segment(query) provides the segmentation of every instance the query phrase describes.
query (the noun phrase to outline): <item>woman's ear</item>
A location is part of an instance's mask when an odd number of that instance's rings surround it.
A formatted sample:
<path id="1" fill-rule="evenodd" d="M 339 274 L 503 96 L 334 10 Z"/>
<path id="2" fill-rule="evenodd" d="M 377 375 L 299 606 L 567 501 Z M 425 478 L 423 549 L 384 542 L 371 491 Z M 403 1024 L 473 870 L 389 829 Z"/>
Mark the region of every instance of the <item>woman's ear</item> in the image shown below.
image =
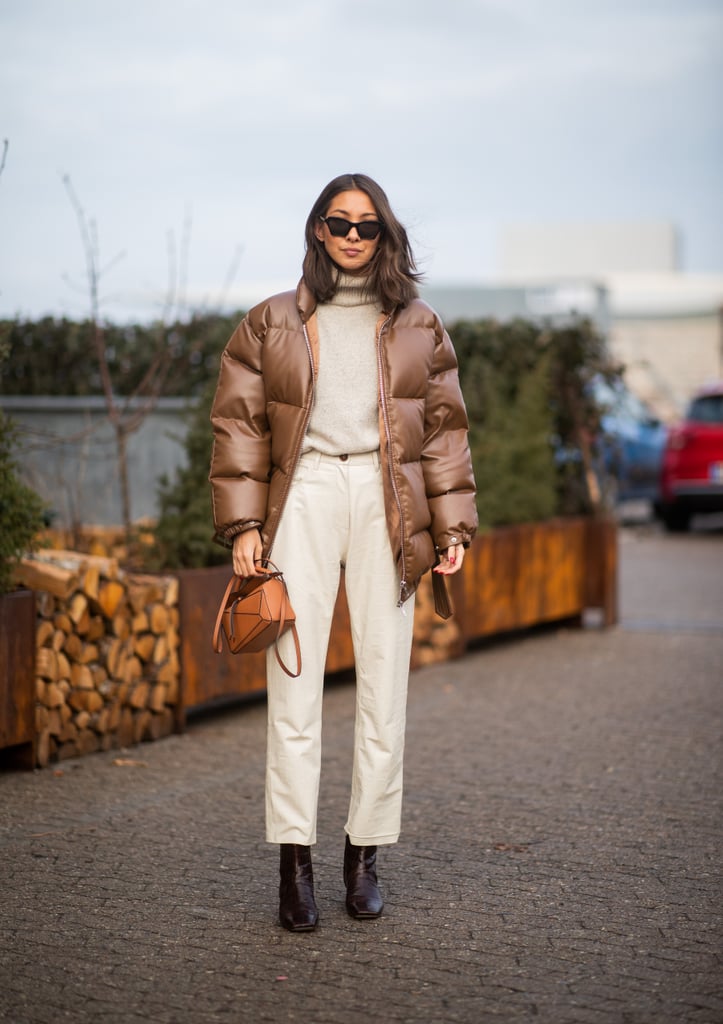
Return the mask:
<path id="1" fill-rule="evenodd" d="M 317 221 L 314 230 L 314 234 L 318 241 L 323 242 L 324 238 L 323 230 L 323 224 L 317 218 Z"/>

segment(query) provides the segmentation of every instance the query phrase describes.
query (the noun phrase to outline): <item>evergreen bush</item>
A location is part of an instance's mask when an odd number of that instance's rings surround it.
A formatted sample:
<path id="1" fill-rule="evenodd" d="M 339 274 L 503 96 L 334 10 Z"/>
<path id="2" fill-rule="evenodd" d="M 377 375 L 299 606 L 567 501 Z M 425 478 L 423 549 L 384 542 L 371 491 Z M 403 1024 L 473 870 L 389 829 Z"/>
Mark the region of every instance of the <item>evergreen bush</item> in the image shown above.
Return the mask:
<path id="1" fill-rule="evenodd" d="M 504 399 L 501 389 L 495 386 L 499 373 L 490 375 L 487 385 L 486 411 L 484 425 L 476 422 L 471 426 L 470 439 L 478 493 L 477 502 L 480 523 L 485 527 L 551 518 L 556 512 L 556 474 L 553 451 L 549 440 L 553 428 L 551 411 L 546 391 L 547 367 L 545 360 L 522 376 L 514 395 Z"/>
<path id="2" fill-rule="evenodd" d="M 14 456 L 17 428 L 13 420 L 0 409 L 0 595 L 13 589 L 13 570 L 19 559 L 37 545 L 38 536 L 46 525 L 45 510 L 42 500 L 33 490 L 22 482 Z M 0 367 L 4 367 L 9 355 L 10 343 L 7 335 L 0 331 Z"/>
<path id="3" fill-rule="evenodd" d="M 470 439 L 478 493 L 477 504 L 482 528 L 595 511 L 595 499 L 589 494 L 585 461 L 579 454 L 599 434 L 600 416 L 590 385 L 595 376 L 615 377 L 619 372 L 606 353 L 604 339 L 589 321 L 581 320 L 564 327 L 552 327 L 521 320 L 504 323 L 488 320 L 458 322 L 449 327 L 460 365 L 460 378 L 470 422 Z"/>
<path id="4" fill-rule="evenodd" d="M 21 481 L 13 454 L 16 435 L 16 425 L 0 410 L 0 595 L 13 589 L 13 571 L 15 565 L 23 555 L 37 546 L 37 539 L 46 524 L 44 516 L 44 506 L 40 497 Z"/>
<path id="5" fill-rule="evenodd" d="M 241 315 L 195 314 L 190 320 L 168 324 L 132 325 L 102 324 L 106 356 L 115 394 L 122 397 L 133 394 L 150 372 L 161 351 L 171 353 L 172 366 L 164 387 L 164 395 L 197 396 L 217 366 L 219 355 Z M 0 321 L 0 337 L 6 338 L 8 350 L 3 369 L 2 391 L 7 395 L 78 396 L 101 395 L 103 391 L 98 362 L 94 354 L 94 325 L 90 322 L 47 317 L 34 321 L 17 319 Z"/>
<path id="6" fill-rule="evenodd" d="M 160 569 L 185 567 L 200 568 L 228 562 L 228 551 L 213 541 L 213 523 L 210 485 L 208 479 L 213 441 L 210 420 L 210 413 L 216 383 L 214 379 L 208 381 L 199 401 L 189 412 L 189 425 L 184 444 L 187 459 L 185 465 L 176 470 L 173 480 L 164 475 L 159 482 L 159 516 L 154 532 L 157 546 L 147 556 L 151 568 Z"/>

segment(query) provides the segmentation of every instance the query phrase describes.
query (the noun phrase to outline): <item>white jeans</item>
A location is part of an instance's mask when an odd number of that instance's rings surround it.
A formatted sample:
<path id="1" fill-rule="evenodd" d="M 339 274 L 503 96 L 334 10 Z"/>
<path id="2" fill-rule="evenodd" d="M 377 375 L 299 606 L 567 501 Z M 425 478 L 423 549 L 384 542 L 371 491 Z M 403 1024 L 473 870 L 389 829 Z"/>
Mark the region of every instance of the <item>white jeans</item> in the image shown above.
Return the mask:
<path id="1" fill-rule="evenodd" d="M 413 629 L 414 597 L 398 608 L 399 579 L 388 536 L 378 452 L 340 458 L 311 453 L 303 454 L 289 493 L 270 556 L 284 574 L 296 616 L 303 663 L 302 676 L 290 679 L 279 667 L 272 647 L 267 654 L 268 718 L 266 788 L 266 839 L 273 843 L 315 844 L 320 773 L 323 679 L 331 622 L 343 564 L 356 668 L 356 711 L 350 806 L 345 829 L 354 845 L 382 845 L 396 842 L 400 832 L 407 688 Z M 280 640 L 280 651 L 288 666 L 296 664 L 292 638 L 287 634 Z"/>

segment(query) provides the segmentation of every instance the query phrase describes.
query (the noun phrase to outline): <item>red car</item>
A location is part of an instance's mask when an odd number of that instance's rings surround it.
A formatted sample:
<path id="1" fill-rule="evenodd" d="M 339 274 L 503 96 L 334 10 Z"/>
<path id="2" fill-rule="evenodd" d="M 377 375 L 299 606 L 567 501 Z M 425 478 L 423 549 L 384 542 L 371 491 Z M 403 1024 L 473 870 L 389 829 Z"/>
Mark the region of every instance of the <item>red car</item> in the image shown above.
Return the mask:
<path id="1" fill-rule="evenodd" d="M 675 532 L 687 530 L 692 516 L 698 513 L 723 511 L 723 381 L 698 389 L 691 401 L 683 421 L 669 429 L 664 453 L 661 483 L 661 500 L 657 509 L 667 529 Z"/>

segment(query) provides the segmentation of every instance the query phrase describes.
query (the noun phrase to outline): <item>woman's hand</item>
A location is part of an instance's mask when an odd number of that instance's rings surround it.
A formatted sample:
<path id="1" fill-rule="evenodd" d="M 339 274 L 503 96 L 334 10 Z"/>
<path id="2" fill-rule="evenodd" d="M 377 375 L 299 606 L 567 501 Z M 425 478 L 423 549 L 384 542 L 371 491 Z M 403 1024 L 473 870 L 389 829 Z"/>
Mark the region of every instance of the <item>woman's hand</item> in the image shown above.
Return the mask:
<path id="1" fill-rule="evenodd" d="M 259 529 L 252 528 L 235 536 L 233 542 L 233 572 L 240 576 L 255 576 L 263 574 L 263 570 L 254 563 L 262 558 L 262 543 Z"/>
<path id="2" fill-rule="evenodd" d="M 462 565 L 465 554 L 465 549 L 463 544 L 452 545 L 445 551 L 440 553 L 440 561 L 433 571 L 444 575 L 450 575 L 458 572 Z"/>

